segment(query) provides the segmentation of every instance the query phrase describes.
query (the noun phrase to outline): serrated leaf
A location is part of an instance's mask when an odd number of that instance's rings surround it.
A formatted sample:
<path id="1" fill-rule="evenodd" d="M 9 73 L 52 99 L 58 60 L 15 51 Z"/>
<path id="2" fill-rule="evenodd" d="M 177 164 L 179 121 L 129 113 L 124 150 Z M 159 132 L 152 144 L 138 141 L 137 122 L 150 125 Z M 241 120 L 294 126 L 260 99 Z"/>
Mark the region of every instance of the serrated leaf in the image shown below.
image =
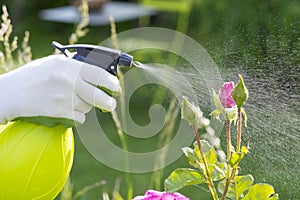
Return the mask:
<path id="1" fill-rule="evenodd" d="M 200 140 L 202 148 L 202 150 L 204 154 L 205 158 L 207 162 L 207 164 L 216 164 L 217 160 L 217 155 L 215 149 L 205 140 Z M 194 152 L 200 163 L 203 163 L 203 160 L 201 156 L 199 148 L 197 142 L 195 142 L 194 145 Z"/>
<path id="2" fill-rule="evenodd" d="M 194 167 L 197 168 L 199 168 L 200 164 L 199 161 L 196 156 L 193 149 L 192 149 L 188 147 L 184 147 L 183 149 L 182 147 L 182 150 L 184 154 L 187 159 L 189 164 Z"/>
<path id="3" fill-rule="evenodd" d="M 242 153 L 233 152 L 231 155 L 230 162 L 229 162 L 232 167 L 234 167 L 238 165 L 244 156 L 244 155 L 248 153 L 248 151 L 247 147 L 243 146 L 242 145 L 241 152 Z"/>
<path id="4" fill-rule="evenodd" d="M 249 189 L 252 185 L 253 183 L 253 179 L 252 175 L 247 175 L 243 176 L 236 176 L 234 180 L 230 183 L 226 197 L 232 199 L 236 199 L 236 195 L 238 197 L 241 197 L 245 191 Z M 223 194 L 225 188 L 226 180 L 225 178 L 224 180 L 220 181 L 218 185 L 218 191 Z"/>
<path id="5" fill-rule="evenodd" d="M 249 190 L 248 192 L 242 200 L 254 200 L 258 199 L 263 200 L 277 200 L 278 198 L 278 194 L 275 194 L 274 188 L 271 185 L 262 183 L 258 183 L 258 184 L 253 185 Z"/>
<path id="6" fill-rule="evenodd" d="M 164 187 L 165 191 L 173 193 L 187 186 L 193 185 L 202 184 L 206 182 L 205 177 L 195 170 L 187 168 L 181 168 L 173 171 L 165 181 L 164 183 Z"/>

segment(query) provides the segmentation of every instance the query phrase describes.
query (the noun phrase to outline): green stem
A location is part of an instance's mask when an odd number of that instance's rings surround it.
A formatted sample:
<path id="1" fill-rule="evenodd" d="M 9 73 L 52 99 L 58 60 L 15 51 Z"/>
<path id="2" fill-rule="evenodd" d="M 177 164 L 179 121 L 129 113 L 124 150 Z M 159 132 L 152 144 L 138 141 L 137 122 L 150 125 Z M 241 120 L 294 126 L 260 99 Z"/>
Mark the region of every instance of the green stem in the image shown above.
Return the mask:
<path id="1" fill-rule="evenodd" d="M 228 164 L 231 158 L 231 145 L 232 147 L 231 142 L 231 138 L 230 121 L 227 121 L 226 124 L 226 129 L 227 145 L 227 160 Z M 231 171 L 227 169 L 227 172 L 229 172 Z M 227 173 L 227 174 L 229 178 L 229 173 Z"/>
<path id="2" fill-rule="evenodd" d="M 237 153 L 240 153 L 241 149 L 241 144 L 242 128 L 242 121 L 241 108 L 238 108 L 238 118 L 237 135 Z M 224 200 L 226 196 L 226 194 L 228 190 L 231 180 L 234 180 L 236 173 L 236 172 L 238 169 L 238 165 L 236 165 L 232 170 L 231 174 L 229 178 L 227 178 L 225 187 L 224 192 L 222 196 L 221 200 Z M 237 197 L 236 197 L 237 199 L 239 198 Z"/>
<path id="3" fill-rule="evenodd" d="M 235 182 L 235 200 L 239 200 L 239 198 L 237 188 L 237 184 Z"/>
<path id="4" fill-rule="evenodd" d="M 200 153 L 201 157 L 203 161 L 203 163 L 205 167 L 205 172 L 204 172 L 207 184 L 210 192 L 214 200 L 218 200 L 219 199 L 217 193 L 217 192 L 214 185 L 211 175 L 209 172 L 209 170 L 208 166 L 204 153 L 202 149 L 201 140 L 200 142 L 199 134 L 195 126 L 193 126 L 194 134 L 195 132 L 196 139 Z"/>
<path id="5" fill-rule="evenodd" d="M 237 136 L 237 153 L 240 153 L 241 149 L 241 144 L 242 128 L 242 119 L 241 112 L 241 108 L 238 108 L 238 122 L 237 133 L 238 131 Z"/>
<path id="6" fill-rule="evenodd" d="M 231 134 L 230 125 L 230 121 L 226 121 L 226 129 L 227 145 L 227 166 L 226 181 L 225 188 L 223 194 L 221 198 L 221 200 L 224 200 L 226 197 L 226 195 L 228 191 L 231 180 L 230 177 L 230 167 L 231 151 Z"/>

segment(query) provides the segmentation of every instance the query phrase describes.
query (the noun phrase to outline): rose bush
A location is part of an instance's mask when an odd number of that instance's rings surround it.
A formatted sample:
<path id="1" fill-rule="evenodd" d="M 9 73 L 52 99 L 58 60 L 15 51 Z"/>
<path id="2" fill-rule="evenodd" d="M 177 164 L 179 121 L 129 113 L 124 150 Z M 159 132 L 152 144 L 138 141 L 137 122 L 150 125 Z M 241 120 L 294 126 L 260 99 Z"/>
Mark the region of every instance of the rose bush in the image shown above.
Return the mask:
<path id="1" fill-rule="evenodd" d="M 215 104 L 215 109 L 211 114 L 221 121 L 226 124 L 227 153 L 226 160 L 218 158 L 217 149 L 209 144 L 208 140 L 200 140 L 198 129 L 202 129 L 201 131 L 207 131 L 207 127 L 198 126 L 198 117 L 203 115 L 199 107 L 190 102 L 184 96 L 181 110 L 182 114 L 182 118 L 186 120 L 192 127 L 195 135 L 196 141 L 192 147 L 184 147 L 182 150 L 189 164 L 193 168 L 179 168 L 174 170 L 165 181 L 164 189 L 169 192 L 175 192 L 185 187 L 196 185 L 206 184 L 214 200 L 225 200 L 229 199 L 236 200 L 278 200 L 279 196 L 275 192 L 274 188 L 270 185 L 265 183 L 255 183 L 252 174 L 240 175 L 240 162 L 249 151 L 249 142 L 247 146 L 242 146 L 242 123 L 244 120 L 246 128 L 246 113 L 243 107 L 242 107 L 248 98 L 249 93 L 242 76 L 239 74 L 239 81 L 235 86 L 233 82 L 225 82 L 219 91 L 218 95 L 212 90 L 213 99 Z M 231 141 L 231 131 L 232 121 L 236 122 L 232 125 L 236 127 L 236 147 L 234 147 Z"/>

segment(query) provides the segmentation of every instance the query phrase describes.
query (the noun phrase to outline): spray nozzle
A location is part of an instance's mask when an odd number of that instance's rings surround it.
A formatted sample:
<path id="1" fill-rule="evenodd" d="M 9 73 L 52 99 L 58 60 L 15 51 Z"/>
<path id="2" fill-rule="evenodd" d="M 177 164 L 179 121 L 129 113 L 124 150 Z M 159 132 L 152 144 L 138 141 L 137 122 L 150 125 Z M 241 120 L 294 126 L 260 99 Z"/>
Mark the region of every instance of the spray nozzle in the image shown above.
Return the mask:
<path id="1" fill-rule="evenodd" d="M 77 60 L 83 62 L 97 66 L 102 68 L 114 75 L 116 76 L 117 74 L 117 66 L 131 67 L 133 61 L 133 57 L 131 55 L 124 53 L 119 50 L 117 50 L 101 46 L 91 45 L 85 44 L 63 45 L 59 43 L 54 41 L 53 43 L 52 41 L 52 46 L 59 50 L 66 56 Z M 74 50 L 77 52 L 71 52 L 68 50 Z"/>

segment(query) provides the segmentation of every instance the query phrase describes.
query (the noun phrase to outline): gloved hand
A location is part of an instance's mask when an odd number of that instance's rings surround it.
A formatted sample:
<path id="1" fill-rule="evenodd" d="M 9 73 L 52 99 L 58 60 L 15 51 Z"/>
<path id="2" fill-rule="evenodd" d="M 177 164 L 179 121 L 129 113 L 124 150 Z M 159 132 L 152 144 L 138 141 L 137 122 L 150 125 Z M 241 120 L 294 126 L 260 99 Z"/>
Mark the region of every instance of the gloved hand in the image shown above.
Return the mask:
<path id="1" fill-rule="evenodd" d="M 71 59 L 61 55 L 55 55 L 36 60 L 25 65 L 11 72 L 0 76 L 0 124 L 4 124 L 9 121 L 16 119 L 23 118 L 28 119 L 28 121 L 40 121 L 41 124 L 52 126 L 60 123 L 69 126 L 73 126 L 74 122 L 81 124 L 85 122 L 85 114 L 94 106 L 109 111 L 115 110 L 116 104 L 116 100 L 110 96 L 98 87 L 105 88 L 113 92 L 121 93 L 121 88 L 118 79 L 101 68 Z"/>

